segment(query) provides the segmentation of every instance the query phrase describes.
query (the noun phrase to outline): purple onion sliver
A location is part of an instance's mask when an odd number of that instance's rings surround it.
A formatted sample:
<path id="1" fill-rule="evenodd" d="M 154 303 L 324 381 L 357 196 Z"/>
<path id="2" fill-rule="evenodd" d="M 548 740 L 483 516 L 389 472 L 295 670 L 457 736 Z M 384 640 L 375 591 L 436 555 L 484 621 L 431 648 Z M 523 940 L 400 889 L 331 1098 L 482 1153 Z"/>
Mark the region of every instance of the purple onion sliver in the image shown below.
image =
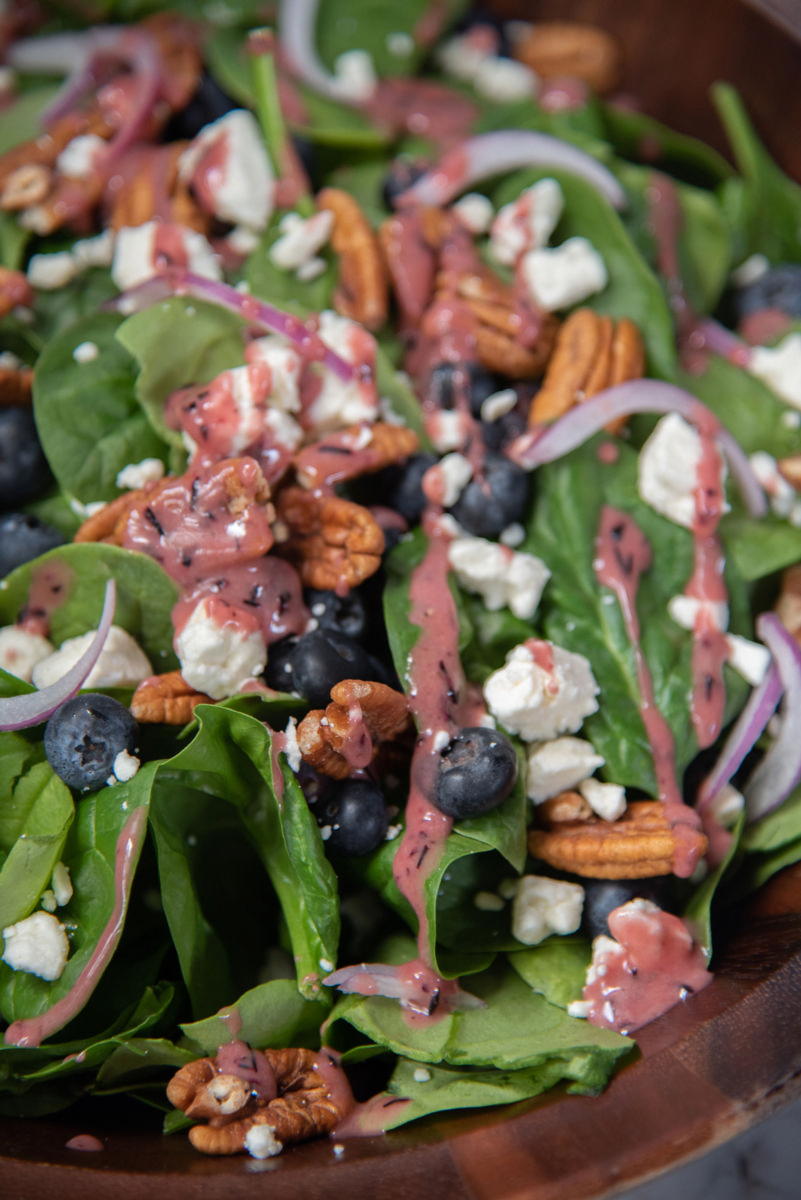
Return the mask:
<path id="1" fill-rule="evenodd" d="M 278 13 L 277 28 L 279 43 L 292 69 L 300 79 L 316 92 L 328 98 L 346 104 L 357 103 L 342 80 L 331 74 L 325 67 L 316 52 L 315 37 L 319 0 L 281 0 Z"/>
<path id="2" fill-rule="evenodd" d="M 61 704 L 70 699 L 79 691 L 95 664 L 101 652 L 113 620 L 116 596 L 114 579 L 109 579 L 106 584 L 103 609 L 99 625 L 91 644 L 80 658 L 67 673 L 51 685 L 38 691 L 19 696 L 0 699 L 0 731 L 16 730 L 33 726 L 46 721 Z"/>
<path id="3" fill-rule="evenodd" d="M 780 732 L 744 787 L 747 820 L 752 822 L 777 808 L 801 781 L 801 739 L 799 732 L 801 717 L 801 649 L 795 639 L 783 625 L 775 613 L 764 613 L 758 617 L 756 625 L 758 636 L 771 651 L 784 687 Z"/>
<path id="4" fill-rule="evenodd" d="M 763 680 L 753 691 L 730 733 L 715 765 L 700 788 L 697 810 L 702 813 L 710 808 L 721 791 L 730 781 L 766 727 L 782 696 L 782 683 L 776 664 L 772 661 Z"/>
<path id="5" fill-rule="evenodd" d="M 768 509 L 766 497 L 745 453 L 731 434 L 705 405 L 689 392 L 675 385 L 656 380 L 633 380 L 599 392 L 589 400 L 575 406 L 545 429 L 535 429 L 517 439 L 506 452 L 512 460 L 529 470 L 560 458 L 579 446 L 618 418 L 646 412 L 667 414 L 675 411 L 692 424 L 713 428 L 749 512 L 754 517 L 764 516 Z"/>
<path id="6" fill-rule="evenodd" d="M 580 177 L 591 184 L 617 209 L 626 207 L 626 195 L 617 178 L 604 165 L 580 148 L 551 135 L 528 130 L 503 130 L 477 135 L 466 140 L 447 153 L 438 164 L 419 179 L 404 193 L 404 200 L 413 200 L 426 205 L 445 206 L 477 182 L 521 168 L 532 167 L 567 171 Z"/>

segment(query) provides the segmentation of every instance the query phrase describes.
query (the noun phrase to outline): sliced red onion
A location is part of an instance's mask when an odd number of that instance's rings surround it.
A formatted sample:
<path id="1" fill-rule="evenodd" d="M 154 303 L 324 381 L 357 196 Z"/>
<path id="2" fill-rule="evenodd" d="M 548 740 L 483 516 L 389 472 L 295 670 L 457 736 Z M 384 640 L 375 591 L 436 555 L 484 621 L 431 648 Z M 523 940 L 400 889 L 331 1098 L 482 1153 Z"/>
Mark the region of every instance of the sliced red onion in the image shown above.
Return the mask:
<path id="1" fill-rule="evenodd" d="M 755 517 L 762 517 L 768 512 L 768 505 L 764 492 L 745 453 L 733 436 L 701 401 L 684 389 L 662 381 L 643 379 L 626 382 L 600 392 L 590 399 L 573 407 L 563 416 L 546 427 L 534 429 L 518 438 L 507 451 L 508 457 L 528 470 L 556 460 L 581 445 L 616 419 L 640 413 L 666 413 L 677 412 L 692 424 L 713 431 L 726 458 L 750 514 Z"/>
<path id="2" fill-rule="evenodd" d="M 326 986 L 337 987 L 341 992 L 367 996 L 376 995 L 399 1000 L 402 1006 L 418 1011 L 426 1011 L 429 997 L 425 997 L 425 1004 L 418 994 L 411 979 L 396 966 L 380 963 L 365 963 L 341 968 L 322 980 Z M 448 986 L 448 1008 L 486 1008 L 485 1002 L 458 987 L 454 981 L 440 981 L 442 987 Z"/>
<path id="3" fill-rule="evenodd" d="M 747 368 L 752 356 L 752 348 L 745 342 L 712 318 L 706 318 L 698 323 L 694 330 L 703 340 L 703 346 L 716 353 L 735 365 L 743 368 Z"/>
<path id="4" fill-rule="evenodd" d="M 355 376 L 354 367 L 326 345 L 318 335 L 310 330 L 301 319 L 226 284 L 197 275 L 180 268 L 166 268 L 143 283 L 123 293 L 105 307 L 128 315 L 143 310 L 169 297 L 188 295 L 226 309 L 239 315 L 246 323 L 263 331 L 278 333 L 294 344 L 307 360 L 320 362 L 335 373 L 343 382 L 351 382 Z"/>
<path id="5" fill-rule="evenodd" d="M 0 699 L 0 730 L 16 730 L 36 725 L 46 721 L 60 705 L 77 694 L 99 657 L 113 620 L 116 596 L 115 582 L 111 578 L 106 584 L 103 608 L 99 625 L 91 644 L 69 671 L 53 684 L 38 691 L 19 696 Z"/>
<path id="6" fill-rule="evenodd" d="M 445 155 L 437 166 L 418 179 L 403 195 L 403 201 L 412 200 L 426 205 L 444 206 L 477 182 L 524 167 L 537 167 L 569 171 L 590 183 L 618 209 L 626 207 L 625 192 L 614 175 L 591 155 L 575 146 L 551 135 L 525 130 L 505 130 L 481 134 L 466 140 Z"/>
<path id="7" fill-rule="evenodd" d="M 346 104 L 357 105 L 363 102 L 363 97 L 356 97 L 349 90 L 345 82 L 330 73 L 318 57 L 315 42 L 315 35 L 319 0 L 281 0 L 278 13 L 277 30 L 282 49 L 292 69 L 299 78 L 315 91 L 329 98 Z"/>
<path id="8" fill-rule="evenodd" d="M 757 634 L 770 650 L 779 673 L 784 691 L 781 707 L 781 727 L 778 735 L 743 789 L 747 818 L 751 822 L 776 809 L 801 781 L 801 676 L 801 648 L 775 613 L 764 613 L 758 617 L 756 624 Z"/>
<path id="9" fill-rule="evenodd" d="M 701 786 L 696 807 L 701 814 L 710 808 L 719 794 L 730 781 L 758 740 L 776 709 L 783 691 L 780 675 L 775 663 L 771 662 L 763 680 L 753 691 L 730 733 L 714 767 Z"/>

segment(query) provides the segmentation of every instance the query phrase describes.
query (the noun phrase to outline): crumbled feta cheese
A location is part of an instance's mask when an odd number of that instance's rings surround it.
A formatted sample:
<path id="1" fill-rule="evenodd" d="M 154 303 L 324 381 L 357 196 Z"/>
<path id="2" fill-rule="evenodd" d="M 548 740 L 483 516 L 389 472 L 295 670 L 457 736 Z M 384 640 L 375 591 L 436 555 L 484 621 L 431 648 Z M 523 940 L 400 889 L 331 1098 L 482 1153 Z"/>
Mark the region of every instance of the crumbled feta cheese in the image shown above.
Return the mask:
<path id="1" fill-rule="evenodd" d="M 490 235 L 490 249 L 496 260 L 502 264 L 513 266 L 525 251 L 540 249 L 546 245 L 560 218 L 564 207 L 564 197 L 559 185 L 554 179 L 546 178 L 523 190 L 516 200 L 502 207 L 492 223 Z"/>
<path id="2" fill-rule="evenodd" d="M 763 680 L 771 663 L 771 654 L 767 647 L 738 635 L 728 634 L 726 638 L 729 654 L 728 661 L 730 666 L 737 671 L 751 686 L 757 687 Z"/>
<path id="3" fill-rule="evenodd" d="M 448 560 L 461 586 L 467 590 L 481 595 L 488 609 L 494 611 L 506 606 L 520 619 L 530 619 L 535 613 L 545 586 L 551 574 L 546 565 L 538 558 L 528 553 L 514 551 L 509 548 L 479 537 L 462 537 L 451 542 L 448 549 Z"/>
<path id="4" fill-rule="evenodd" d="M 475 894 L 473 898 L 473 903 L 475 907 L 481 911 L 493 912 L 502 911 L 506 905 L 506 901 L 499 894 L 485 891 L 480 891 Z"/>
<path id="5" fill-rule="evenodd" d="M 99 657 L 83 685 L 87 689 L 102 687 L 135 687 L 153 673 L 153 668 L 139 645 L 127 631 L 113 624 L 107 636 Z M 86 634 L 66 640 L 58 650 L 35 665 L 32 680 L 37 688 L 44 688 L 62 678 L 88 648 L 95 636 L 92 631 Z"/>
<path id="6" fill-rule="evenodd" d="M 154 220 L 135 227 L 125 226 L 117 232 L 111 269 L 113 282 L 123 292 L 153 277 L 159 266 L 159 235 L 165 228 L 164 223 Z M 186 257 L 188 271 L 215 281 L 222 280 L 222 268 L 218 257 L 205 237 L 189 227 L 174 225 L 172 229 Z"/>
<path id="7" fill-rule="evenodd" d="M 481 404 L 481 420 L 487 423 L 492 423 L 508 413 L 516 406 L 518 397 L 515 389 L 510 387 L 491 394 Z"/>
<path id="8" fill-rule="evenodd" d="M 73 887 L 68 866 L 60 861 L 55 866 L 52 874 L 51 885 L 55 902 L 60 907 L 66 905 L 73 896 Z"/>
<path id="9" fill-rule="evenodd" d="M 388 841 L 392 841 L 396 839 L 398 835 L 403 831 L 403 827 L 400 823 L 395 825 L 389 825 L 384 840 Z"/>
<path id="10" fill-rule="evenodd" d="M 304 437 L 303 429 L 293 417 L 277 408 L 269 407 L 264 415 L 265 426 L 271 431 L 275 442 L 293 451 L 298 449 Z"/>
<path id="11" fill-rule="evenodd" d="M 490 200 L 485 196 L 479 193 L 467 193 L 452 205 L 451 211 L 468 231 L 476 236 L 486 233 L 489 228 L 494 216 L 494 208 Z"/>
<path id="12" fill-rule="evenodd" d="M 671 413 L 661 419 L 643 447 L 638 460 L 638 488 L 641 499 L 663 516 L 688 529 L 693 529 L 696 517 L 696 505 L 697 473 L 702 454 L 701 438 L 696 429 L 677 413 Z M 721 456 L 722 483 L 726 477 L 725 459 Z M 723 512 L 729 512 L 729 506 L 724 503 Z"/>
<path id="13" fill-rule="evenodd" d="M 607 821 L 615 821 L 621 817 L 626 809 L 625 788 L 618 784 L 603 782 L 593 778 L 587 778 L 579 784 L 578 790 L 590 806 L 596 815 Z"/>
<path id="14" fill-rule="evenodd" d="M 55 913 L 57 906 L 55 896 L 51 889 L 47 889 L 42 895 L 40 899 L 40 904 L 42 909 L 49 913 Z"/>
<path id="15" fill-rule="evenodd" d="M 522 261 L 522 275 L 530 296 L 539 307 L 548 312 L 558 311 L 574 305 L 603 290 L 608 282 L 608 274 L 602 257 L 587 239 L 580 237 L 572 237 L 558 247 L 534 249 L 525 254 Z"/>
<path id="16" fill-rule="evenodd" d="M 768 497 L 772 511 L 781 517 L 790 518 L 799 501 L 798 493 L 779 471 L 777 460 L 766 452 L 760 451 L 751 455 L 749 461 L 760 484 Z"/>
<path id="17" fill-rule="evenodd" d="M 283 750 L 290 768 L 296 773 L 300 770 L 302 758 L 297 736 L 297 719 L 291 716 L 288 720 L 284 733 L 284 743 Z"/>
<path id="18" fill-rule="evenodd" d="M 265 229 L 273 210 L 275 186 L 274 174 L 257 121 L 251 112 L 245 109 L 235 109 L 202 128 L 179 160 L 179 178 L 194 184 L 201 203 L 222 221 L 255 230 Z M 213 160 L 213 168 L 203 169 L 208 160 Z M 220 156 L 217 149 L 222 142 L 225 152 Z"/>
<path id="19" fill-rule="evenodd" d="M 236 225 L 226 236 L 225 240 L 228 247 L 237 255 L 244 258 L 250 255 L 259 246 L 261 238 L 259 232 L 244 225 Z"/>
<path id="20" fill-rule="evenodd" d="M 527 795 L 536 805 L 562 792 L 574 788 L 604 764 L 604 758 L 596 753 L 590 742 L 580 738 L 566 736 L 539 743 L 534 743 L 529 747 L 526 786 Z"/>
<path id="21" fill-rule="evenodd" d="M 491 56 L 482 61 L 475 72 L 473 82 L 475 89 L 482 97 L 495 103 L 508 103 L 536 96 L 539 89 L 539 79 L 533 70 L 525 64 L 516 60 L 499 56 Z"/>
<path id="22" fill-rule="evenodd" d="M 81 365 L 94 361 L 99 356 L 99 349 L 95 342 L 86 341 L 78 344 L 73 351 L 73 359 Z"/>
<path id="23" fill-rule="evenodd" d="M 726 784 L 719 791 L 709 806 L 712 817 L 725 828 L 730 828 L 735 825 L 744 807 L 745 803 L 743 794 L 731 784 Z"/>
<path id="24" fill-rule="evenodd" d="M 264 638 L 259 630 L 248 631 L 232 622 L 219 624 L 210 612 L 208 599 L 203 599 L 196 606 L 185 625 L 175 640 L 175 650 L 181 663 L 181 671 L 184 679 L 191 687 L 218 700 L 234 694 L 245 680 L 262 674 L 267 660 L 267 652 Z"/>
<path id="25" fill-rule="evenodd" d="M 591 1013 L 593 1005 L 592 1001 L 578 1000 L 569 1002 L 567 1008 L 567 1012 L 569 1016 L 579 1019 L 587 1019 Z"/>
<path id="26" fill-rule="evenodd" d="M 513 522 L 500 533 L 499 541 L 504 545 L 514 549 L 525 541 L 526 537 L 526 531 L 523 525 L 518 522 Z"/>
<path id="27" fill-rule="evenodd" d="M 140 765 L 140 761 L 136 756 L 131 755 L 125 748 L 116 755 L 112 769 L 113 773 L 109 783 L 120 782 L 127 782 L 135 776 L 139 769 Z"/>
<path id="28" fill-rule="evenodd" d="M 71 250 L 72 257 L 82 270 L 91 267 L 101 267 L 110 266 L 113 259 L 113 254 L 115 239 L 113 230 L 108 229 L 93 237 L 79 240 L 74 243 Z"/>
<path id="29" fill-rule="evenodd" d="M 322 210 L 307 218 L 303 218 L 294 213 L 289 213 L 283 220 L 281 226 L 281 235 L 272 243 L 268 255 L 273 264 L 283 270 L 295 270 L 315 256 L 328 240 L 333 229 L 334 215 L 330 210 Z"/>
<path id="30" fill-rule="evenodd" d="M 426 429 L 437 452 L 441 454 L 460 449 L 465 443 L 469 435 L 472 422 L 469 415 L 457 409 L 441 409 L 432 414 L 427 423 Z"/>
<path id="31" fill-rule="evenodd" d="M 584 890 L 581 885 L 539 876 L 529 875 L 519 879 L 512 907 L 512 933 L 517 940 L 527 945 L 537 945 L 552 933 L 565 935 L 576 931 L 580 925 L 584 900 Z"/>
<path id="32" fill-rule="evenodd" d="M 386 34 L 385 43 L 387 49 L 393 56 L 400 57 L 406 57 L 413 53 L 415 43 L 413 37 L 408 33 L 401 31 L 394 31 Z"/>
<path id="33" fill-rule="evenodd" d="M 415 1082 L 422 1083 L 429 1082 L 432 1078 L 431 1073 L 426 1067 L 419 1067 L 414 1069 L 413 1076 Z"/>
<path id="34" fill-rule="evenodd" d="M 31 973 L 50 982 L 59 979 L 65 968 L 69 953 L 69 942 L 64 927 L 55 916 L 44 911 L 37 911 L 30 916 L 2 930 L 5 946 L 2 959 L 11 969 Z"/>
<path id="35" fill-rule="evenodd" d="M 598 710 L 597 695 L 599 691 L 589 662 L 584 656 L 568 651 L 549 642 L 532 639 L 513 648 L 506 657 L 505 665 L 489 676 L 484 685 L 484 696 L 490 712 L 505 728 L 520 735 L 526 741 L 541 741 L 578 730 L 586 717 Z"/>
<path id="36" fill-rule="evenodd" d="M 773 348 L 758 346 L 753 348 L 747 367 L 748 371 L 767 385 L 782 399 L 797 409 L 801 409 L 801 333 L 795 332 L 788 335 Z"/>
<path id="37" fill-rule="evenodd" d="M 699 617 L 702 612 L 706 620 L 717 630 L 724 631 L 728 628 L 729 612 L 728 604 L 724 601 L 715 601 L 704 600 L 684 594 L 673 596 L 668 602 L 667 607 L 669 615 L 678 625 L 687 630 L 695 630 Z"/>
<path id="38" fill-rule="evenodd" d="M 29 683 L 32 682 L 32 674 L 36 665 L 54 653 L 54 646 L 42 636 L 28 632 L 16 626 L 0 627 L 0 667 L 9 673 Z"/>
<path id="39" fill-rule="evenodd" d="M 302 364 L 300 356 L 294 348 L 289 346 L 278 336 L 270 335 L 253 340 L 245 350 L 245 359 L 250 364 L 262 364 L 269 368 L 271 374 L 270 391 L 270 405 L 288 413 L 297 413 L 300 409 L 299 382 Z"/>
<path id="40" fill-rule="evenodd" d="M 273 1129 L 269 1124 L 251 1126 L 244 1138 L 245 1148 L 251 1156 L 257 1159 L 264 1159 L 275 1156 L 281 1153 L 283 1145 L 276 1137 Z"/>
<path id="41" fill-rule="evenodd" d="M 423 492 L 431 502 L 449 508 L 455 504 L 473 474 L 472 464 L 465 456 L 457 452 L 452 452 L 445 455 L 439 462 L 428 469 L 423 476 L 422 485 Z"/>
<path id="42" fill-rule="evenodd" d="M 86 178 L 92 173 L 98 155 L 105 150 L 107 143 L 98 135 L 89 133 L 77 136 L 69 141 L 59 154 L 56 160 L 56 169 L 63 175 L 70 178 Z"/>
<path id="43" fill-rule="evenodd" d="M 354 372 L 354 377 L 349 383 L 342 380 L 332 371 L 322 371 L 322 384 L 307 413 L 316 433 L 330 432 L 363 421 L 374 421 L 379 407 L 374 383 L 360 376 L 360 371 Z M 319 314 L 318 335 L 325 344 L 346 361 L 357 367 L 369 367 L 371 377 L 375 359 L 375 339 L 359 324 L 330 310 L 325 310 Z"/>
<path id="44" fill-rule="evenodd" d="M 146 484 L 158 482 L 165 475 L 165 464 L 158 458 L 147 458 L 135 464 L 129 464 L 118 473 L 116 479 L 116 486 L 122 489 L 137 490 L 143 488 Z"/>
<path id="45" fill-rule="evenodd" d="M 80 270 L 78 265 L 69 251 L 60 251 L 54 253 L 34 254 L 29 261 L 26 273 L 27 278 L 32 287 L 39 290 L 56 290 L 65 286 L 74 279 Z"/>
<path id="46" fill-rule="evenodd" d="M 497 44 L 495 40 L 477 38 L 468 32 L 451 37 L 440 46 L 436 55 L 438 64 L 445 73 L 464 82 L 472 82 L 483 62 L 494 55 Z"/>
<path id="47" fill-rule="evenodd" d="M 368 52 L 362 49 L 352 49 L 339 55 L 334 64 L 334 77 L 336 88 L 343 99 L 354 101 L 365 101 L 369 99 L 376 87 L 377 79 L 372 57 Z"/>
<path id="48" fill-rule="evenodd" d="M 768 271 L 771 263 L 765 254 L 753 254 L 732 271 L 730 278 L 733 285 L 738 288 L 744 288 L 753 283 Z"/>
<path id="49" fill-rule="evenodd" d="M 310 282 L 319 277 L 324 273 L 328 265 L 324 258 L 315 256 L 306 260 L 299 265 L 295 272 L 295 277 L 301 282 Z"/>

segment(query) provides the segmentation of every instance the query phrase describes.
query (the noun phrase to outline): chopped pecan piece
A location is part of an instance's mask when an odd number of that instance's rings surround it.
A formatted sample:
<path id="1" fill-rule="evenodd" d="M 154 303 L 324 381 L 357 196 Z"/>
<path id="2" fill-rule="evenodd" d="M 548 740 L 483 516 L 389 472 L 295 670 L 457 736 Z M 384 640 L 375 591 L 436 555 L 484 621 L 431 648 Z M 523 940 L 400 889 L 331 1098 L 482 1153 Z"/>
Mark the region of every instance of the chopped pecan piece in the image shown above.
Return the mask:
<path id="1" fill-rule="evenodd" d="M 74 537 L 74 542 L 102 542 L 122 546 L 122 538 L 128 517 L 135 507 L 149 494 L 149 490 L 144 488 L 128 492 L 109 502 L 82 523 Z"/>
<path id="2" fill-rule="evenodd" d="M 779 472 L 786 481 L 797 491 L 801 492 L 801 454 L 797 454 L 777 460 L 777 467 Z"/>
<path id="3" fill-rule="evenodd" d="M 412 726 L 406 695 L 376 681 L 346 680 L 335 685 L 331 690 L 332 701 L 325 710 L 311 710 L 300 723 L 297 732 L 298 743 L 303 759 L 321 773 L 335 779 L 343 779 L 352 773 L 353 763 L 349 748 L 357 738 L 363 744 L 365 731 L 373 745 L 367 749 L 375 759 L 381 743 L 395 739 Z"/>
<path id="4" fill-rule="evenodd" d="M 634 323 L 623 317 L 615 325 L 609 316 L 600 316 L 587 307 L 573 312 L 560 329 L 544 381 L 531 406 L 529 420 L 531 425 L 555 420 L 576 404 L 588 399 L 599 391 L 630 379 L 641 378 L 645 365 L 642 339 Z"/>
<path id="5" fill-rule="evenodd" d="M 251 1051 L 242 1043 L 242 1059 L 251 1064 L 241 1071 L 241 1064 L 229 1063 L 230 1054 L 196 1060 L 180 1069 L 167 1086 L 168 1100 L 188 1115 L 208 1123 L 193 1125 L 188 1135 L 194 1147 L 206 1154 L 229 1155 L 249 1151 L 262 1158 L 280 1153 L 283 1147 L 331 1132 L 354 1104 L 347 1080 L 335 1057 L 324 1049 L 317 1052 L 305 1049 Z"/>
<path id="6" fill-rule="evenodd" d="M 370 330 L 377 330 L 386 322 L 388 305 L 388 282 L 386 269 L 378 240 L 359 204 L 348 192 L 337 188 L 325 187 L 317 196 L 317 209 L 333 212 L 334 220 L 330 241 L 333 252 L 339 256 L 339 282 L 333 298 L 334 308 L 342 315 L 357 321 Z"/>
<path id="7" fill-rule="evenodd" d="M 114 192 L 110 223 L 115 231 L 127 226 L 138 226 L 158 217 L 168 218 L 173 222 L 193 229 L 205 235 L 209 230 L 211 218 L 199 208 L 187 185 L 178 176 L 178 162 L 189 142 L 174 142 L 164 146 L 149 147 L 141 149 L 139 170 L 123 181 L 119 189 Z"/>
<path id="8" fill-rule="evenodd" d="M 701 831 L 682 826 L 682 837 L 665 814 L 665 804 L 659 801 L 632 801 L 619 821 L 610 822 L 594 817 L 587 820 L 564 821 L 550 829 L 534 829 L 529 832 L 529 849 L 532 855 L 558 869 L 593 878 L 642 878 L 673 873 L 677 850 L 691 839 L 699 856 L 706 850 L 707 839 Z"/>
<path id="9" fill-rule="evenodd" d="M 30 407 L 32 400 L 33 369 L 29 367 L 2 367 L 0 371 L 0 407 L 11 406 Z"/>
<path id="10" fill-rule="evenodd" d="M 538 806 L 538 813 L 548 825 L 555 825 L 564 822 L 589 820 L 592 816 L 593 811 L 587 801 L 580 793 L 573 791 L 564 791 L 555 796 L 548 799 Z"/>
<path id="11" fill-rule="evenodd" d="M 138 686 L 131 699 L 130 710 L 139 723 L 157 723 L 175 725 L 184 725 L 192 720 L 195 707 L 201 703 L 215 703 L 210 696 L 195 691 L 183 678 L 178 670 L 147 678 Z"/>
<path id="12" fill-rule="evenodd" d="M 410 457 L 419 447 L 419 437 L 414 431 L 403 426 L 377 422 L 371 425 L 366 423 L 335 432 L 300 450 L 293 459 L 299 482 L 305 487 L 310 488 L 342 482 L 401 462 Z"/>
<path id="13" fill-rule="evenodd" d="M 528 66 L 543 80 L 561 77 L 578 78 L 598 93 L 606 93 L 615 86 L 620 73 L 620 56 L 617 44 L 608 32 L 596 26 L 574 22 L 535 22 L 524 35 L 515 41 L 513 48 L 514 57 Z"/>
<path id="14" fill-rule="evenodd" d="M 52 183 L 52 169 L 44 164 L 28 163 L 19 166 L 6 177 L 0 196 L 0 209 L 7 211 L 21 211 L 32 205 L 41 203 L 49 193 Z"/>
<path id="15" fill-rule="evenodd" d="M 275 497 L 280 531 L 275 548 L 296 565 L 304 586 L 327 590 L 348 589 L 355 587 L 373 574 L 379 567 L 384 547 L 384 535 L 379 525 L 367 509 L 353 502 L 334 496 L 318 496 L 299 487 L 288 487 Z"/>

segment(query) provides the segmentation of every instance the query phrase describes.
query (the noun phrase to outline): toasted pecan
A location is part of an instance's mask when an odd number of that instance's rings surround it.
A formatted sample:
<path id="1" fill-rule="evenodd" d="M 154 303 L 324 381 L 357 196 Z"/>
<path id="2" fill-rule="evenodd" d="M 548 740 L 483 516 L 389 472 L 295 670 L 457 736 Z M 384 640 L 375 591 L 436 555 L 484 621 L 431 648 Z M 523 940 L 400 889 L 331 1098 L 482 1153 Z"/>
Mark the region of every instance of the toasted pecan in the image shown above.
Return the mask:
<path id="1" fill-rule="evenodd" d="M 75 542 L 101 542 L 122 545 L 122 535 L 129 515 L 140 501 L 148 494 L 146 489 L 138 489 L 123 494 L 106 504 L 82 523 L 74 537 Z"/>
<path id="2" fill-rule="evenodd" d="M 358 321 L 368 329 L 377 330 L 386 322 L 388 307 L 388 276 L 378 239 L 356 199 L 345 190 L 327 186 L 319 192 L 316 199 L 317 209 L 333 212 L 334 220 L 330 241 L 331 248 L 339 258 L 339 280 L 333 299 L 335 309 L 342 315 Z"/>
<path id="3" fill-rule="evenodd" d="M 548 825 L 557 825 L 564 822 L 589 820 L 594 812 L 586 800 L 580 793 L 573 791 L 564 791 L 540 803 L 538 807 L 538 816 L 542 817 Z"/>
<path id="4" fill-rule="evenodd" d="M 311 488 L 343 482 L 403 462 L 419 448 L 419 436 L 408 427 L 381 422 L 353 425 L 325 436 L 313 444 L 303 448 L 294 456 L 293 462 L 299 482 L 305 487 Z"/>
<path id="5" fill-rule="evenodd" d="M 277 538 L 276 549 L 296 565 L 304 586 L 330 590 L 354 588 L 378 570 L 384 548 L 384 534 L 367 508 L 336 496 L 319 496 L 299 487 L 289 487 L 279 492 L 275 500 L 280 529 L 286 536 Z"/>
<path id="6" fill-rule="evenodd" d="M 587 820 L 562 822 L 550 829 L 532 829 L 529 833 L 529 849 L 533 856 L 558 869 L 593 878 L 643 878 L 672 873 L 677 851 L 691 840 L 699 856 L 705 851 L 707 839 L 701 831 L 683 826 L 680 837 L 665 812 L 665 805 L 659 801 L 632 801 L 619 821 L 609 822 L 595 816 Z"/>
<path id="7" fill-rule="evenodd" d="M 382 742 L 393 740 L 411 728 L 412 721 L 406 696 L 377 681 L 345 680 L 331 688 L 331 702 L 325 709 L 313 710 L 304 717 L 297 729 L 298 744 L 302 758 L 321 773 L 335 779 L 345 779 L 353 770 L 353 745 L 357 740 L 363 757 L 375 758 Z"/>
<path id="8" fill-rule="evenodd" d="M 30 407 L 32 400 L 33 368 L 22 366 L 24 367 L 0 367 L 0 407 L 12 406 L 25 407 Z"/>
<path id="9" fill-rule="evenodd" d="M 616 41 L 608 32 L 596 26 L 575 22 L 552 21 L 534 23 L 525 34 L 513 43 L 513 56 L 528 66 L 543 80 L 561 77 L 579 78 L 600 95 L 615 87 L 620 71 L 620 54 Z"/>
<path id="10" fill-rule="evenodd" d="M 131 700 L 130 709 L 136 720 L 141 723 L 157 723 L 183 726 L 192 720 L 195 707 L 201 703 L 215 703 L 208 695 L 196 691 L 183 678 L 180 671 L 176 670 L 144 679 L 136 689 Z"/>

